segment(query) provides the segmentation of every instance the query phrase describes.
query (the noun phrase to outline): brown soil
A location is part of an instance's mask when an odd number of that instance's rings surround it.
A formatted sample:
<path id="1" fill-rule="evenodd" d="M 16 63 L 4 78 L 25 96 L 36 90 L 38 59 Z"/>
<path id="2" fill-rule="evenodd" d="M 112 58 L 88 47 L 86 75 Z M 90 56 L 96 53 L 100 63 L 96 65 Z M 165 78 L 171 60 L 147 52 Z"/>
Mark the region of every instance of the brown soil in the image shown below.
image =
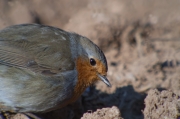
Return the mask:
<path id="1" fill-rule="evenodd" d="M 36 23 L 49 25 L 58 27 L 68 31 L 72 31 L 88 37 L 102 48 L 107 58 L 109 67 L 108 76 L 113 88 L 109 88 L 101 82 L 99 82 L 85 91 L 81 98 L 76 103 L 55 111 L 44 114 L 35 114 L 46 119 L 71 119 L 80 118 L 95 119 L 99 118 L 118 119 L 122 118 L 127 119 L 179 119 L 180 117 L 180 91 L 180 9 L 180 2 L 177 0 L 166 1 L 160 0 L 159 1 L 153 0 L 146 1 L 142 0 L 112 0 L 114 1 L 106 0 L 50 0 L 52 1 L 44 0 L 15 0 L 0 0 L 0 29 L 10 25 L 25 23 Z M 21 118 L 26 119 L 27 115 L 19 114 L 12 118 L 17 119 Z"/>
<path id="2" fill-rule="evenodd" d="M 98 109 L 96 112 L 92 113 L 85 113 L 81 119 L 89 119 L 87 118 L 92 119 L 124 119 L 120 117 L 121 115 L 119 109 L 117 107 L 113 106 L 112 108 L 106 108 Z"/>
<path id="3" fill-rule="evenodd" d="M 174 119 L 178 118 L 179 115 L 180 117 L 180 111 L 179 113 L 180 105 L 180 97 L 173 93 L 174 92 L 169 91 L 165 91 L 159 92 L 159 91 L 155 89 L 156 90 L 150 90 L 148 94 L 148 95 L 145 100 L 145 104 L 146 106 L 144 110 L 144 114 L 146 119 Z"/>

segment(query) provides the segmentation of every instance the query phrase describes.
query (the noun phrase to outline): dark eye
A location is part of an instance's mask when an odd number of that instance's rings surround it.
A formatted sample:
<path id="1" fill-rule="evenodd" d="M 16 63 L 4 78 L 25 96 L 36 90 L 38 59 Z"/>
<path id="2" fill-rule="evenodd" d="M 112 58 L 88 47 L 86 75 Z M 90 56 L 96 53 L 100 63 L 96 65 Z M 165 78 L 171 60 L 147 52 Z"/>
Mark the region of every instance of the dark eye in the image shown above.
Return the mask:
<path id="1" fill-rule="evenodd" d="M 92 58 L 90 59 L 90 63 L 93 67 L 94 66 L 96 65 L 96 61 Z"/>

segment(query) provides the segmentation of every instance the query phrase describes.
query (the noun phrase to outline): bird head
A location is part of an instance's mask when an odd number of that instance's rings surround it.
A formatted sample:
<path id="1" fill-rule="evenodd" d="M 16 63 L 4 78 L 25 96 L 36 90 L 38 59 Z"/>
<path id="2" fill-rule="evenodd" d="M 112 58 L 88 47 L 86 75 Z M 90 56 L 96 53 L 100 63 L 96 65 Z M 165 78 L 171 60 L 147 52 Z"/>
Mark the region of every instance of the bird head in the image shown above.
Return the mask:
<path id="1" fill-rule="evenodd" d="M 78 76 L 78 80 L 82 82 L 82 85 L 88 86 L 99 80 L 103 81 L 107 86 L 111 87 L 111 85 L 107 78 L 106 79 L 108 69 L 107 62 L 106 58 L 104 54 L 100 49 L 100 48 L 87 38 L 85 37 L 80 37 L 79 42 L 80 42 L 78 48 L 80 50 L 79 54 L 80 52 L 76 65 L 77 63 Z"/>

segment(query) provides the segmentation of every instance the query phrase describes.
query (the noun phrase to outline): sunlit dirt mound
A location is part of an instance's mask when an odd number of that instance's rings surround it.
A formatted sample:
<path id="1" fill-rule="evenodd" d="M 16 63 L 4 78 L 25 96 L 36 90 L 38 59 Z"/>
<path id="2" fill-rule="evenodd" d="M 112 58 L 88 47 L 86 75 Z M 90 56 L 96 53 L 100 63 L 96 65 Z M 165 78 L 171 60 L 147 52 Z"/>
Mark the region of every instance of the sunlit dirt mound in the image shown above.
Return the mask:
<path id="1" fill-rule="evenodd" d="M 146 96 L 145 102 L 145 106 L 146 106 L 144 111 L 145 119 L 179 119 L 180 117 L 180 97 L 173 93 L 174 92 L 168 91 L 164 91 L 160 92 L 157 90 L 150 90 L 147 97 Z"/>

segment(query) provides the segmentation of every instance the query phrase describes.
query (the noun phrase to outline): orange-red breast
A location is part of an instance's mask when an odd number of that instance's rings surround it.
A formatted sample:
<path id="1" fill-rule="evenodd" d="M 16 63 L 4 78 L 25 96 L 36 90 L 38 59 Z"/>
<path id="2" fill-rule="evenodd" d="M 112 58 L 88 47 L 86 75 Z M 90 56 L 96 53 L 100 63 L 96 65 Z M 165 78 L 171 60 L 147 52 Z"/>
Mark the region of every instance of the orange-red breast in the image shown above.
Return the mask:
<path id="1" fill-rule="evenodd" d="M 0 31 L 0 110 L 3 111 L 26 112 L 44 112 L 60 108 L 76 100 L 83 92 L 88 86 L 92 85 L 95 81 L 101 80 L 110 87 L 111 85 L 106 77 L 108 68 L 106 59 L 102 51 L 92 42 L 87 38 L 82 36 L 75 33 L 67 32 L 58 28 L 43 25 L 33 24 L 22 24 L 8 27 Z"/>

